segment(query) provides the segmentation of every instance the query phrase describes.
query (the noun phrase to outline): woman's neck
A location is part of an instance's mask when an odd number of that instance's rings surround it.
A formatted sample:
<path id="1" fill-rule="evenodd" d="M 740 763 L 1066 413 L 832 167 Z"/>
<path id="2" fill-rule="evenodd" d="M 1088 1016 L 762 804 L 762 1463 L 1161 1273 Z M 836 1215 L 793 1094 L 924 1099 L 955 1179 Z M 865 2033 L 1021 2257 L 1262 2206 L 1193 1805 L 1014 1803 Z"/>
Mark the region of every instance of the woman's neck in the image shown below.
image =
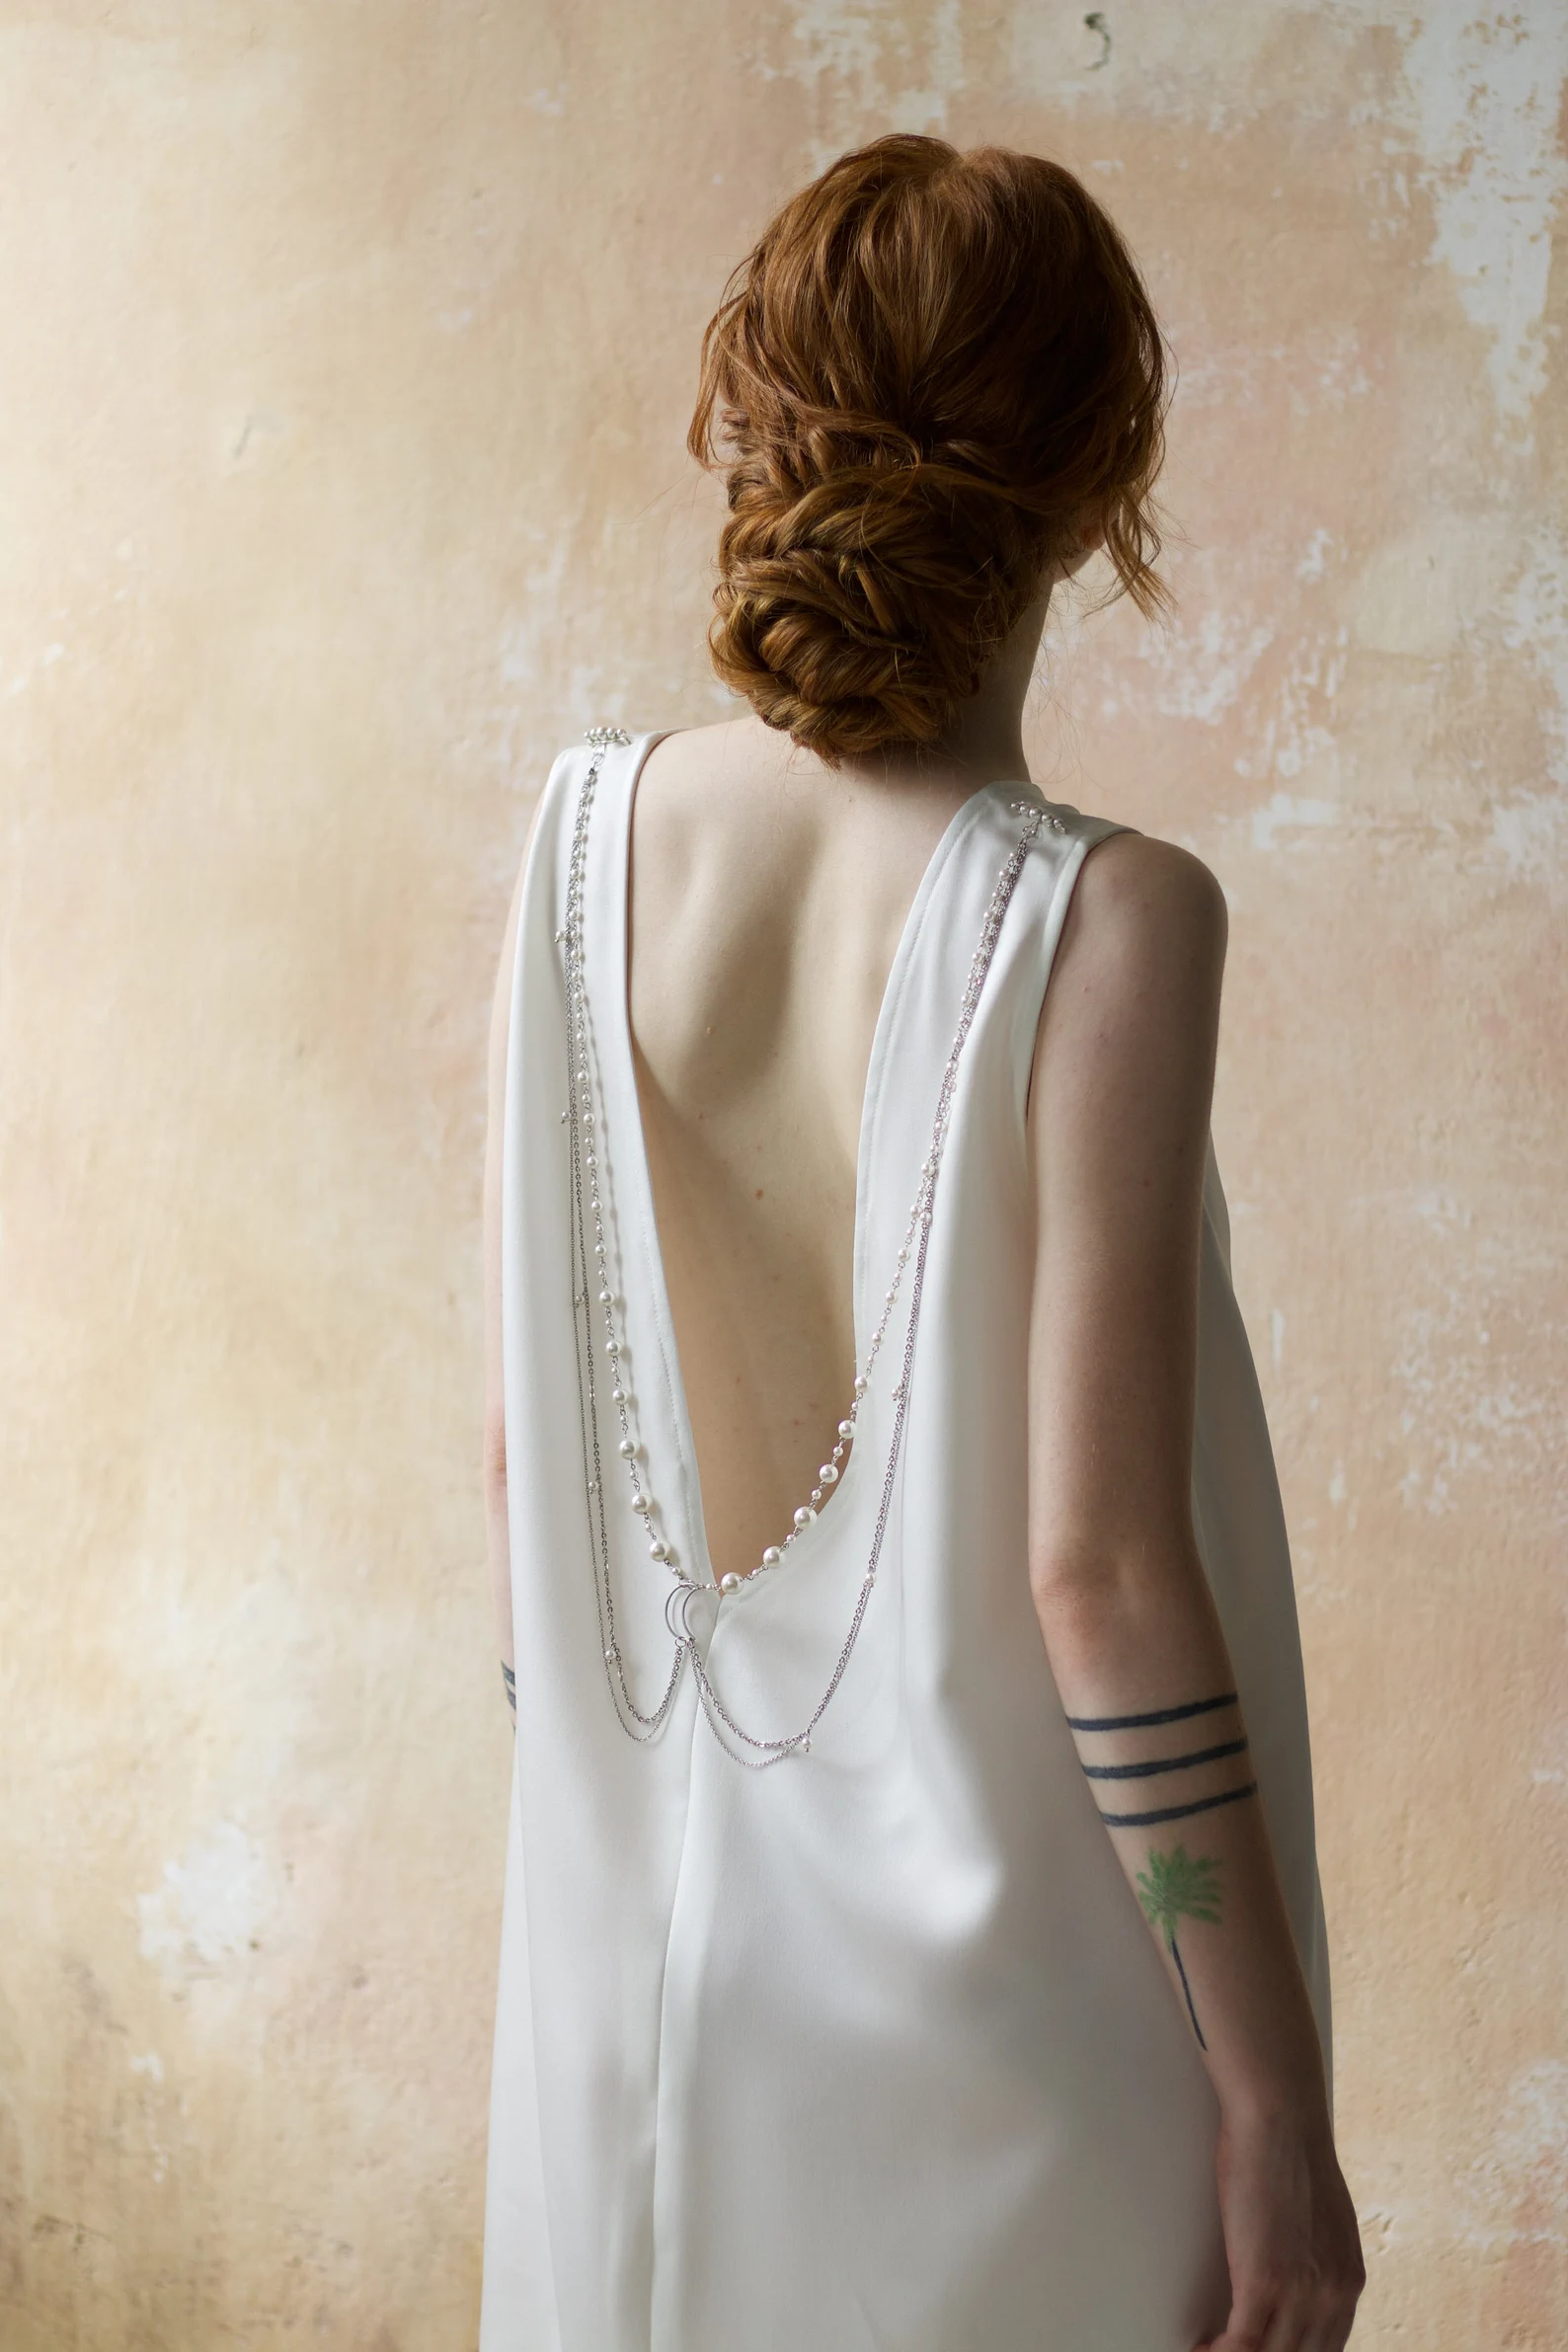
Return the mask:
<path id="1" fill-rule="evenodd" d="M 972 789 L 995 780 L 1029 780 L 1022 736 L 1022 715 L 1037 660 L 1052 591 L 1049 586 L 1027 609 L 992 659 L 975 695 L 960 707 L 953 726 L 938 744 L 915 747 L 892 746 L 885 752 L 843 760 L 840 771 L 877 783 Z"/>

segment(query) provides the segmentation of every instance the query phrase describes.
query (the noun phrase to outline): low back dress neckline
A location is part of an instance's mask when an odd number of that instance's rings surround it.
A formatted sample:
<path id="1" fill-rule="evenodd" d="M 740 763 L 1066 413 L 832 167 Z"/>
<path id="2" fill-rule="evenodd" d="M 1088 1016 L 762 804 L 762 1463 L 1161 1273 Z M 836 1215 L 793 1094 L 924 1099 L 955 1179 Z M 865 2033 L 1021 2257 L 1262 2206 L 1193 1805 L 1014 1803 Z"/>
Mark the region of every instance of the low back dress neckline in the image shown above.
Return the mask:
<path id="1" fill-rule="evenodd" d="M 1215 2180 L 1215 2103 L 1202 2061 L 1085 1782 L 1035 1620 L 1027 1568 L 1027 1342 L 1036 1227 L 1025 1114 L 1041 1006 L 1074 886 L 1090 848 L 1118 829 L 1012 783 L 983 787 L 949 823 L 911 902 L 879 1012 L 860 1123 L 854 1268 L 857 1357 L 897 1259 L 977 946 L 1026 804 L 1042 813 L 1001 920 L 954 1080 L 881 1564 L 852 1654 L 809 1747 L 758 1772 L 736 1763 L 684 1673 L 652 1739 L 628 1739 L 606 1683 L 578 1390 L 566 971 L 561 937 L 578 907 L 607 1139 L 601 1194 L 620 1296 L 620 1365 L 665 1534 L 680 1561 L 707 1565 L 698 1486 L 642 1137 L 627 1010 L 625 898 L 631 806 L 650 736 L 565 751 L 547 781 L 521 890 L 510 1021 L 503 1161 L 503 1321 L 517 1718 L 491 2114 L 481 2352 L 1183 2352 L 1222 2321 L 1227 2300 Z M 1194 1524 L 1236 1672 L 1275 1856 L 1326 2045 L 1328 1999 L 1302 1676 L 1288 1546 L 1262 1402 L 1230 1281 L 1225 1204 L 1210 1154 L 1201 1258 Z M 878 1478 L 893 1429 L 893 1363 L 867 1388 L 848 1471 L 778 1576 L 752 1579 L 705 1627 L 703 1665 L 738 1722 L 762 1735 L 791 1732 L 810 1716 L 837 1654 L 882 1501 Z M 650 1708 L 669 1675 L 668 1568 L 652 1558 L 627 1483 L 604 1480 L 604 1534 L 626 1676 Z M 584 855 L 574 864 L 574 813 L 594 756 L 597 795 Z M 595 1436 L 613 1464 L 620 1432 L 601 1387 Z"/>

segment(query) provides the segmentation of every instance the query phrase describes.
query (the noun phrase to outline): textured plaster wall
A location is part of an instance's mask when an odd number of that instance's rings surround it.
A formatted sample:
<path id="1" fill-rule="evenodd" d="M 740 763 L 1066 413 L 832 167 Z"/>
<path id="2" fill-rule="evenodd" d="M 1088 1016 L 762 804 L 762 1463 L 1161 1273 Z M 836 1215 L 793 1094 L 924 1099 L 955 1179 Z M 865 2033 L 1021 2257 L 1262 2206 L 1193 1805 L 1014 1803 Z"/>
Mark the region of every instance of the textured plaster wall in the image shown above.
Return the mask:
<path id="1" fill-rule="evenodd" d="M 0 754 L 3 758 L 3 1615 L 0 1619 L 0 2343 L 6 2352 L 192 2352 L 317 2342 L 374 2352 L 450 2352 L 475 2334 L 488 2045 L 509 1746 L 487 1621 L 477 1482 L 480 1068 L 492 964 L 531 797 L 557 745 L 595 719 L 704 721 L 722 706 L 700 650 L 714 503 L 680 453 L 698 331 L 727 270 L 779 196 L 839 147 L 895 124 L 1036 146 L 1077 167 L 1113 205 L 1144 260 L 1182 364 L 1169 484 L 1179 620 L 1162 638 L 1123 610 L 1058 627 L 1036 725 L 1048 786 L 1191 843 L 1217 867 L 1234 912 L 1217 1136 L 1297 1551 L 1339 1997 L 1340 2117 L 1372 2265 L 1360 2341 L 1382 2352 L 1561 2345 L 1568 2338 L 1562 1208 L 1568 806 L 1568 589 L 1560 231 L 1568 15 L 1557 2 L 1141 0 L 791 0 L 646 6 L 464 0 L 56 0 L 0 7 Z"/>

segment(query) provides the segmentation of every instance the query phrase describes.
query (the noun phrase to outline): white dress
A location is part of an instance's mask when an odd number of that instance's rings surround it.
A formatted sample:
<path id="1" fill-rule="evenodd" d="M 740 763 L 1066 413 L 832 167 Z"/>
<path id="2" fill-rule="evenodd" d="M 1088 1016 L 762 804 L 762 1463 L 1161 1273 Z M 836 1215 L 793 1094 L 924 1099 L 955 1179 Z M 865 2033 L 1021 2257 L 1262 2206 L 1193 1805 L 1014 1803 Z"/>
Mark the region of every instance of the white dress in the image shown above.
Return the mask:
<path id="1" fill-rule="evenodd" d="M 1043 992 L 1083 855 L 1116 827 L 1058 808 L 1024 861 L 962 1057 L 935 1200 L 902 1446 L 877 1581 L 843 1679 L 806 1753 L 748 1770 L 722 1746 L 686 1669 L 660 1736 L 640 1745 L 623 1731 L 606 1677 L 587 1515 L 571 1255 L 563 932 L 578 793 L 590 750 L 558 759 L 541 805 L 521 899 L 508 1063 L 504 1188 L 505 1377 L 518 1720 L 493 2081 L 481 2352 L 1185 2352 L 1226 2310 L 1214 2174 L 1215 2104 L 1199 2053 L 1086 1785 L 1036 1625 L 1026 1571 L 1026 1354 L 1034 1227 L 1024 1109 Z M 1193 1501 L 1199 1541 L 1230 1647 L 1280 1873 L 1326 2045 L 1328 1999 L 1301 1666 L 1289 1553 L 1261 1397 L 1229 1279 L 1227 1215 L 1211 1157 L 1205 1202 Z M 689 1575 L 710 1579 L 697 1477 L 657 1236 L 627 1021 L 626 903 L 631 802 L 651 735 L 602 754 L 583 882 L 584 957 L 601 1109 L 598 1149 L 635 1421 L 664 1529 Z M 916 1190 L 972 957 L 1033 788 L 1001 783 L 975 793 L 947 826 L 911 905 L 877 1021 L 860 1131 L 854 1259 L 857 1360 L 862 1362 Z M 760 1737 L 793 1733 L 812 1715 L 843 1645 L 881 1501 L 902 1335 L 896 1316 L 841 1482 L 777 1571 L 723 1602 L 705 1648 L 710 1681 L 736 1721 Z M 670 1673 L 669 1580 L 633 1515 L 600 1386 L 617 1639 L 636 1699 L 652 1712 Z"/>

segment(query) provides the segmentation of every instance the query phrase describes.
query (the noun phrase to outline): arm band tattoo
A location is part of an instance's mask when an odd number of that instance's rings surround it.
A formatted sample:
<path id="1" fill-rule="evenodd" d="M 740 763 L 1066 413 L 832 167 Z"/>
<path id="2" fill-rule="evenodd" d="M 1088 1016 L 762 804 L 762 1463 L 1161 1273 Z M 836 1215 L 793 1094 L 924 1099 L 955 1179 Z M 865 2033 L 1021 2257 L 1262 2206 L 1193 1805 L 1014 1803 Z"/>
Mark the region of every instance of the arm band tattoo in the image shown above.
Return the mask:
<path id="1" fill-rule="evenodd" d="M 1235 1736 L 1209 1746 L 1168 1756 L 1154 1756 L 1136 1761 L 1081 1764 L 1090 1783 L 1137 1781 L 1228 1763 L 1248 1754 L 1248 1739 L 1238 1724 Z M 1180 1705 L 1120 1716 L 1066 1719 L 1078 1736 L 1156 1730 L 1238 1706 L 1238 1692 L 1231 1690 Z M 1101 1820 L 1110 1828 L 1147 1828 L 1179 1821 L 1256 1794 L 1256 1781 L 1216 1791 L 1211 1778 L 1210 1793 L 1155 1809 L 1127 1813 L 1101 1811 Z"/>
<path id="2" fill-rule="evenodd" d="M 1131 1779 L 1150 1776 L 1200 1765 L 1241 1754 L 1247 1749 L 1248 1739 L 1244 1736 L 1232 1741 L 1184 1755 L 1141 1763 L 1096 1766 L 1085 1764 L 1082 1768 L 1089 1779 Z"/>
<path id="3" fill-rule="evenodd" d="M 1155 1826 L 1190 1817 L 1257 1794 L 1257 1782 L 1251 1781 L 1241 1786 L 1186 1804 L 1136 1814 L 1117 1814 L 1101 1813 L 1100 1818 L 1108 1826 L 1123 1828 Z"/>
<path id="4" fill-rule="evenodd" d="M 503 1661 L 501 1668 L 507 1701 L 513 1717 L 516 1712 L 515 1678 L 513 1670 Z"/>
<path id="5" fill-rule="evenodd" d="M 1076 1732 L 1100 1733 L 1158 1726 L 1184 1720 L 1237 1703 L 1237 1692 L 1231 1691 L 1205 1699 L 1170 1708 L 1117 1717 L 1101 1718 L 1066 1718 L 1070 1729 Z"/>

